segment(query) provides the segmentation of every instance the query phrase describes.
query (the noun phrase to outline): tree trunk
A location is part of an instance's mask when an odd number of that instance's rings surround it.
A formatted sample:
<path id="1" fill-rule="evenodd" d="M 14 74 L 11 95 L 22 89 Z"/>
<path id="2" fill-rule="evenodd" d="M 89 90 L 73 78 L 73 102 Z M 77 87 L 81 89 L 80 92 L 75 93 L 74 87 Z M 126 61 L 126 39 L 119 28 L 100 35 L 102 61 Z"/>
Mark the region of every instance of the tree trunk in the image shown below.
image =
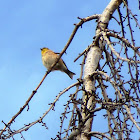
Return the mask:
<path id="1" fill-rule="evenodd" d="M 100 36 L 100 40 L 97 41 L 99 42 L 93 42 L 91 47 L 87 55 L 86 62 L 85 61 L 84 79 L 84 89 L 85 87 L 83 94 L 83 102 L 84 104 L 82 110 L 82 120 L 84 120 L 88 114 L 88 111 L 86 110 L 93 110 L 95 107 L 96 106 L 95 101 L 94 90 L 95 92 L 95 82 L 94 78 L 89 78 L 89 74 L 90 75 L 97 69 L 99 61 L 100 61 L 102 51 L 100 50 L 106 45 Z M 118 7 L 121 4 L 122 0 L 111 0 L 107 7 L 106 8 L 101 15 L 99 19 L 96 31 L 96 36 L 98 36 L 98 35 L 101 31 L 106 29 L 108 25 L 109 21 L 110 20 L 112 15 L 114 12 Z M 86 135 L 86 133 L 90 132 L 92 128 L 93 119 L 93 115 L 92 117 L 88 119 L 81 130 L 81 133 L 75 138 L 78 140 L 90 140 L 91 138 L 91 137 Z M 98 43 L 99 46 L 97 46 Z M 95 45 L 96 44 L 96 47 Z"/>

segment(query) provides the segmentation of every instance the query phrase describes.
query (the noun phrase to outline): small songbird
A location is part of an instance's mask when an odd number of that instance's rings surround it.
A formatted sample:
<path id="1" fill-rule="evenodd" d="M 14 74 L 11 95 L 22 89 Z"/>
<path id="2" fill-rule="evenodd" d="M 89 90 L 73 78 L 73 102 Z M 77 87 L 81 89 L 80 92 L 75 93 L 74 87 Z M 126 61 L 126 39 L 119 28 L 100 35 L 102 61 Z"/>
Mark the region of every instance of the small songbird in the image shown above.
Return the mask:
<path id="1" fill-rule="evenodd" d="M 56 60 L 58 57 L 58 55 L 54 52 L 51 50 L 47 48 L 41 48 L 42 61 L 44 66 L 48 69 L 50 69 L 52 65 Z M 53 71 L 55 70 L 59 70 L 66 73 L 71 79 L 73 79 L 73 75 L 75 75 L 75 73 L 74 73 L 69 70 L 68 69 L 66 65 L 62 59 L 60 57 L 60 59 L 56 65 L 54 66 Z"/>

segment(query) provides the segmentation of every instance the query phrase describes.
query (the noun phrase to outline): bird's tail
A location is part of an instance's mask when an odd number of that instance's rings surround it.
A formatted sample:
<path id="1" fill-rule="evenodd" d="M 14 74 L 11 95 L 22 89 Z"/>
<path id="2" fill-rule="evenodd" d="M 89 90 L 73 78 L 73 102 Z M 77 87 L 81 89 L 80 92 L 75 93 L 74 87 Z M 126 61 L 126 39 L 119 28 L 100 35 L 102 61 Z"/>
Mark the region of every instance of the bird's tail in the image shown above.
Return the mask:
<path id="1" fill-rule="evenodd" d="M 72 80 L 74 78 L 72 77 L 76 74 L 72 72 L 67 69 L 65 72 Z"/>

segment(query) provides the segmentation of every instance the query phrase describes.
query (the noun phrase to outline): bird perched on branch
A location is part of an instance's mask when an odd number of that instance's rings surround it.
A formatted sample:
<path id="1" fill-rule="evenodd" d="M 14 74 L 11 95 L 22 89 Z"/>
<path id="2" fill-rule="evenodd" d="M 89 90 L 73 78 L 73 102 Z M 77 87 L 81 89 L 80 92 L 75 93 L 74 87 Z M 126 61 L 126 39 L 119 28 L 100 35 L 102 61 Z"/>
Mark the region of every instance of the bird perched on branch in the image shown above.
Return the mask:
<path id="1" fill-rule="evenodd" d="M 58 57 L 58 55 L 56 53 L 51 50 L 47 48 L 41 48 L 42 60 L 44 66 L 48 69 L 50 69 L 53 64 L 54 62 L 55 64 L 55 62 Z M 55 70 L 59 70 L 66 73 L 71 79 L 73 79 L 73 75 L 75 75 L 75 73 L 71 72 L 67 67 L 63 60 L 60 58 L 58 62 L 54 67 L 52 70 L 54 71 Z"/>

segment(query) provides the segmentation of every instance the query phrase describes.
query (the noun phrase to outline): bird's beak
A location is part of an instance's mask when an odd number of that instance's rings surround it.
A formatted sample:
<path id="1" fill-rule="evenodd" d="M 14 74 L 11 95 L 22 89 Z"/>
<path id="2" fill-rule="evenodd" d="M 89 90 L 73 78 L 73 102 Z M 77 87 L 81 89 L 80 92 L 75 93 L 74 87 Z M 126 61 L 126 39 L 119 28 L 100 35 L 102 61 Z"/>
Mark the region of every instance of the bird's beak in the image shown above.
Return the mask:
<path id="1" fill-rule="evenodd" d="M 39 49 L 42 51 L 42 48 Z"/>

